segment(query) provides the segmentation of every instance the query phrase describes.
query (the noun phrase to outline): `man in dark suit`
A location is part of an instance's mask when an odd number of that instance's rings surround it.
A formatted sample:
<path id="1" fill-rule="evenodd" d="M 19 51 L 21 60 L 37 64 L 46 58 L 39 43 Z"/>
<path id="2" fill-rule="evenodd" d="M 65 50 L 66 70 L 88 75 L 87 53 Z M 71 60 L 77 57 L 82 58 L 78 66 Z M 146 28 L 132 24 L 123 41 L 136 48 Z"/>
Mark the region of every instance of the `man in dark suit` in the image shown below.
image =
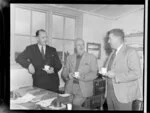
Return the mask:
<path id="1" fill-rule="evenodd" d="M 53 91 L 58 92 L 59 88 L 59 82 L 58 71 L 61 69 L 62 65 L 56 51 L 56 49 L 47 45 L 46 46 L 47 40 L 47 34 L 45 30 L 41 29 L 36 32 L 36 34 L 37 44 L 34 44 L 26 47 L 26 49 L 16 58 L 16 62 L 18 63 L 25 68 L 27 68 L 29 72 L 30 73 L 32 74 L 33 82 L 33 86 L 49 90 Z M 44 69 L 45 65 L 49 66 L 49 69 L 47 70 Z"/>

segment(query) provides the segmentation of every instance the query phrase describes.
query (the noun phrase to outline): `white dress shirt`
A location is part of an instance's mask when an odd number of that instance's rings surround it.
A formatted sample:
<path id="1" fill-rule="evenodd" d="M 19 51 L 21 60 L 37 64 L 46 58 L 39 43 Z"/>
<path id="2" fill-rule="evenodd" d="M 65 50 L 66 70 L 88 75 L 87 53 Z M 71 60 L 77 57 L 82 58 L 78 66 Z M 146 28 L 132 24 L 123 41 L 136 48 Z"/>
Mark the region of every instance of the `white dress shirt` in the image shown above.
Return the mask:
<path id="1" fill-rule="evenodd" d="M 42 51 L 42 45 L 38 44 L 38 46 L 41 53 Z M 44 54 L 45 56 L 46 46 L 43 46 L 44 52 Z"/>
<path id="2" fill-rule="evenodd" d="M 116 56 L 117 54 L 123 45 L 122 43 L 117 49 L 116 52 Z"/>

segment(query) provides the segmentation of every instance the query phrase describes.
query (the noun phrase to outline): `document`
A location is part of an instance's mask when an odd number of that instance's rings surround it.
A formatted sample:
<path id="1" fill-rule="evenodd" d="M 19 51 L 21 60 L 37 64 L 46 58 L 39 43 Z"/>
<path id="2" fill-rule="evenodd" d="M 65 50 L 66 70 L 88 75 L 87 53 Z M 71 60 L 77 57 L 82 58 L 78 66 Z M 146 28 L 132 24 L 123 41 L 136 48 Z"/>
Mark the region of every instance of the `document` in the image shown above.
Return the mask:
<path id="1" fill-rule="evenodd" d="M 35 96 L 31 94 L 28 93 L 26 94 L 22 97 L 18 98 L 15 100 L 11 100 L 11 103 L 19 103 L 17 104 L 21 103 L 25 103 L 29 101 L 30 101 L 36 97 L 37 96 Z"/>
<path id="2" fill-rule="evenodd" d="M 42 94 L 35 97 L 37 98 L 35 98 L 30 101 L 35 103 L 41 101 L 42 97 L 43 97 L 49 93 L 44 93 L 46 94 Z"/>
<path id="3" fill-rule="evenodd" d="M 35 103 L 43 107 L 47 107 L 51 105 L 52 101 L 58 97 L 54 97 L 54 98 L 43 100 L 37 103 Z"/>
<path id="4" fill-rule="evenodd" d="M 20 109 L 26 110 L 24 109 L 28 110 L 30 108 L 24 107 L 24 106 L 13 103 L 11 104 L 10 105 L 10 109 L 13 110 L 11 109 L 16 110 L 22 110 Z"/>
<path id="5" fill-rule="evenodd" d="M 71 95 L 72 94 L 65 93 L 67 94 L 59 94 L 59 96 L 63 97 L 67 97 Z"/>

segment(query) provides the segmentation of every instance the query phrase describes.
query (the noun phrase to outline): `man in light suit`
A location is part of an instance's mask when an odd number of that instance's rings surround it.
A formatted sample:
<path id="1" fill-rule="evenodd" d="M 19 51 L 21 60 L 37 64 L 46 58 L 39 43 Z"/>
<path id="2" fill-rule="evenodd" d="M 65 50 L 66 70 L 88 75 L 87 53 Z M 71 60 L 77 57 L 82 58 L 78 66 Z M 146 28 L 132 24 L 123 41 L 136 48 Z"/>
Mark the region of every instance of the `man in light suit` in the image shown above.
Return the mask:
<path id="1" fill-rule="evenodd" d="M 108 42 L 110 45 L 113 51 L 111 53 L 106 64 L 107 69 L 107 73 L 105 75 L 107 78 L 107 88 L 106 92 L 107 98 L 108 110 L 131 110 L 132 108 L 132 101 L 141 97 L 140 92 L 138 81 L 139 76 L 140 77 L 142 73 L 141 74 L 140 60 L 136 50 L 131 47 L 128 47 L 128 46 L 124 44 L 124 34 L 123 30 L 119 29 L 113 29 L 108 32 L 109 39 Z"/>
<path id="2" fill-rule="evenodd" d="M 65 88 L 65 92 L 68 93 L 72 94 L 74 95 L 73 102 L 74 105 L 78 105 L 81 106 L 87 97 L 89 97 L 93 95 L 93 80 L 97 77 L 97 73 L 98 69 L 97 60 L 95 56 L 86 52 L 85 51 L 85 44 L 83 40 L 79 38 L 75 40 L 75 50 L 76 50 L 75 54 L 68 56 L 66 64 L 64 68 L 63 69 L 62 74 L 62 78 L 66 81 Z M 75 77 L 75 72 L 79 72 L 79 76 L 77 77 Z"/>
<path id="3" fill-rule="evenodd" d="M 23 67 L 27 69 L 28 69 L 29 73 L 32 74 L 33 82 L 33 86 L 49 90 L 56 92 L 59 92 L 59 82 L 58 71 L 61 69 L 62 65 L 57 54 L 56 49 L 47 45 L 47 40 L 48 40 L 46 31 L 42 29 L 38 30 L 37 30 L 36 34 L 37 44 L 34 44 L 27 46 L 25 50 L 16 58 L 16 62 L 20 64 Z M 48 68 L 50 69 L 46 70 L 44 69 L 45 65 L 50 67 Z"/>

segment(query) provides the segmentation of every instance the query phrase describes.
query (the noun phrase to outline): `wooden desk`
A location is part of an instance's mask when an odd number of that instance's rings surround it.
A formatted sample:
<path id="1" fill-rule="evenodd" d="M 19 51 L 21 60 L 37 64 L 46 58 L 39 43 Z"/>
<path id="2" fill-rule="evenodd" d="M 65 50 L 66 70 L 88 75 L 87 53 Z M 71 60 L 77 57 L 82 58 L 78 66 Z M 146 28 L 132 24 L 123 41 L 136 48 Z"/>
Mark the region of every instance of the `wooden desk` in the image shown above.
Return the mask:
<path id="1" fill-rule="evenodd" d="M 56 97 L 59 95 L 57 93 L 43 89 L 35 87 L 33 87 L 29 86 L 31 87 L 26 87 L 20 88 L 16 90 L 12 91 L 16 93 L 17 93 L 21 96 L 23 96 L 28 93 L 32 94 L 32 95 L 40 97 L 40 100 L 50 99 L 51 98 Z M 19 104 L 20 105 L 27 108 L 32 110 L 36 110 L 40 109 L 38 105 L 37 106 L 36 102 L 28 102 Z M 11 106 L 11 102 L 10 105 Z M 9 108 L 11 109 L 11 107 Z"/>
<path id="2" fill-rule="evenodd" d="M 40 96 L 40 100 L 50 99 L 51 98 L 59 96 L 57 95 L 59 94 L 51 91 L 50 91 L 42 89 L 35 87 L 25 87 L 12 91 L 19 94 L 22 96 L 23 96 L 28 93 L 29 93 L 35 96 Z M 35 103 L 37 102 L 28 102 L 24 103 L 17 104 L 20 105 L 28 109 L 29 110 L 43 110 L 40 106 Z M 90 109 L 79 106 L 77 106 L 73 105 L 72 110 L 90 110 Z M 68 103 L 71 103 L 72 102 L 72 98 L 70 99 L 69 99 Z M 10 110 L 14 110 L 11 108 L 10 106 Z M 20 109 L 23 110 L 27 110 L 25 109 Z M 11 107 L 11 102 L 10 105 Z M 66 104 L 65 102 L 64 104 Z"/>

